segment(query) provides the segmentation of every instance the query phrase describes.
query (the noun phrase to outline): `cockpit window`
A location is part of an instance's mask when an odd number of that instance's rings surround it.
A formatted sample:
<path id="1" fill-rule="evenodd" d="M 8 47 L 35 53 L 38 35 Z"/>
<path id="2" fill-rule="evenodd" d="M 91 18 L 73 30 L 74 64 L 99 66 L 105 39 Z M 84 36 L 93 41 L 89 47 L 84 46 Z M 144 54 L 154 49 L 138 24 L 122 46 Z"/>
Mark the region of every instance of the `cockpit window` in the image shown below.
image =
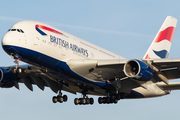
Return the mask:
<path id="1" fill-rule="evenodd" d="M 25 32 L 21 29 L 19 30 L 23 33 Z"/>
<path id="2" fill-rule="evenodd" d="M 7 31 L 17 31 L 21 33 L 23 33 L 25 32 L 21 29 L 10 29 Z"/>
<path id="3" fill-rule="evenodd" d="M 11 29 L 11 31 L 16 31 L 16 29 Z"/>

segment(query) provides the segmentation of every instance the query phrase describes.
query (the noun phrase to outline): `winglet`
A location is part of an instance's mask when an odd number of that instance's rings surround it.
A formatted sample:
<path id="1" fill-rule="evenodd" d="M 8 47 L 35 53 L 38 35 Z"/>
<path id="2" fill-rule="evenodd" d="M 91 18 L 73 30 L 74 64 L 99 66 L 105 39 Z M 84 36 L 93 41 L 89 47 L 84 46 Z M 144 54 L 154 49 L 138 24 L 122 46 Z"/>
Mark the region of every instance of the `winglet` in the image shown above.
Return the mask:
<path id="1" fill-rule="evenodd" d="M 169 53 L 173 37 L 177 22 L 177 19 L 171 16 L 167 16 L 167 17 L 162 25 L 154 39 L 146 53 L 143 58 L 143 59 L 147 59 L 162 58 L 167 58 Z"/>

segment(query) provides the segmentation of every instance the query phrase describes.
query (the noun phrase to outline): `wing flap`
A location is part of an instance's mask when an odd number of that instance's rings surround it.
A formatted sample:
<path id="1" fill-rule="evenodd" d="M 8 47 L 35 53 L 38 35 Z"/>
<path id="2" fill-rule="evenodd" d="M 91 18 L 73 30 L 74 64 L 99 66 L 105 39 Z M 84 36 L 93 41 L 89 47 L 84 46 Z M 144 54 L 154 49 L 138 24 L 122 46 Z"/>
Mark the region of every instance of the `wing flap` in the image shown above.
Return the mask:
<path id="1" fill-rule="evenodd" d="M 169 80 L 176 79 L 180 78 L 180 72 L 178 68 L 174 68 L 176 69 L 171 69 L 162 71 L 160 72 L 164 72 L 163 73 L 167 78 Z"/>
<path id="2" fill-rule="evenodd" d="M 153 65 L 160 69 L 167 69 L 176 67 L 180 67 L 180 58 L 175 58 L 171 59 L 158 59 L 150 60 L 148 61 L 152 61 L 152 65 Z"/>

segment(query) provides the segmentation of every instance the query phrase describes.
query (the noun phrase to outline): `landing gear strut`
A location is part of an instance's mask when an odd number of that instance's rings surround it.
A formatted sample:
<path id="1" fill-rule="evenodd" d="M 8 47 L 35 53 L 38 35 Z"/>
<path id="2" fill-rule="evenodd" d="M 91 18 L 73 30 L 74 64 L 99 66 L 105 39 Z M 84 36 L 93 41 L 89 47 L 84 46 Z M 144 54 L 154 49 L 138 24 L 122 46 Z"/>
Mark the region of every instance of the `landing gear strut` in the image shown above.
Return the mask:
<path id="1" fill-rule="evenodd" d="M 16 64 L 16 68 L 14 69 L 14 73 L 18 74 L 22 73 L 22 70 L 19 66 L 19 62 L 20 58 L 16 59 L 15 59 L 14 63 Z"/>
<path id="2" fill-rule="evenodd" d="M 62 103 L 67 101 L 68 99 L 67 95 L 63 95 L 63 97 L 61 91 L 59 91 L 59 95 L 57 96 L 53 96 L 52 100 L 53 102 L 54 103 L 58 103 L 56 102 Z"/>
<path id="3" fill-rule="evenodd" d="M 19 59 L 15 59 L 14 63 L 16 64 L 16 70 L 19 66 Z"/>

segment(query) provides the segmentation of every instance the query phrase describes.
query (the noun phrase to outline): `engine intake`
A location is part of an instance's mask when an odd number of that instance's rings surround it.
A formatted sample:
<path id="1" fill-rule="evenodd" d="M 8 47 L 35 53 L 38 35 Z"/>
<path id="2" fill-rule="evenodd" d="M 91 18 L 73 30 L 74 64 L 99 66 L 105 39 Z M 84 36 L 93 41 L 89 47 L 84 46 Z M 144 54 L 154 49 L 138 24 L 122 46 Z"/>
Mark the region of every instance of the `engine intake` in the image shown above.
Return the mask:
<path id="1" fill-rule="evenodd" d="M 153 72 L 151 68 L 145 63 L 139 60 L 131 60 L 127 62 L 124 66 L 124 72 L 127 77 L 141 81 L 148 81 L 152 78 L 153 74 Z"/>
<path id="2" fill-rule="evenodd" d="M 16 81 L 15 77 L 12 72 L 6 69 L 7 68 L 0 67 L 0 87 L 7 88 L 13 87 L 15 84 L 15 79 Z"/>

